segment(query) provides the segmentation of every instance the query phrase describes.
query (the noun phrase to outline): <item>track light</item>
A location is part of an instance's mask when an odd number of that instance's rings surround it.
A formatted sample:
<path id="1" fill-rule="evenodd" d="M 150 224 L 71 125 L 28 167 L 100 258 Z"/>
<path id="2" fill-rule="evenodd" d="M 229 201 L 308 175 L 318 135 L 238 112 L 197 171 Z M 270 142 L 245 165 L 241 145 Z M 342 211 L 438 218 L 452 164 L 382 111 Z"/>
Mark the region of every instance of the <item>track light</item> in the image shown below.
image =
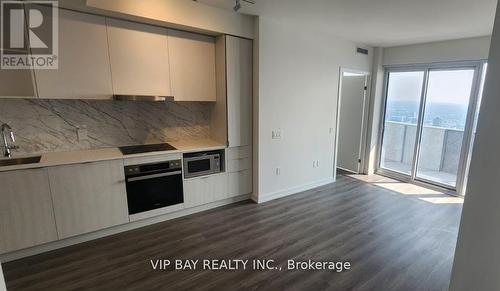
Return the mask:
<path id="1" fill-rule="evenodd" d="M 241 4 L 240 0 L 236 0 L 236 1 L 235 5 L 233 9 L 236 13 L 237 12 L 241 9 Z"/>
<path id="2" fill-rule="evenodd" d="M 251 4 L 255 4 L 254 0 L 236 0 L 235 3 L 235 5 L 233 9 L 236 13 L 237 12 L 241 9 L 242 5 L 241 6 L 241 1 Z"/>

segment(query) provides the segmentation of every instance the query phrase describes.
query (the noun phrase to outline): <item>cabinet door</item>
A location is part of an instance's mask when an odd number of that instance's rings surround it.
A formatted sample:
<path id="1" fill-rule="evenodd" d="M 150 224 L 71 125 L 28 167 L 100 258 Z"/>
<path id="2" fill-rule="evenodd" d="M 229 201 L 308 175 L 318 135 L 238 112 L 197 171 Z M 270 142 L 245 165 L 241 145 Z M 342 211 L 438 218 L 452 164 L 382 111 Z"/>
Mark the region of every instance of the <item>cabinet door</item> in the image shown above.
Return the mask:
<path id="1" fill-rule="evenodd" d="M 172 92 L 176 101 L 216 101 L 215 38 L 208 36 L 172 30 L 168 30 L 169 53 L 172 77 Z"/>
<path id="2" fill-rule="evenodd" d="M 59 51 L 58 70 L 35 70 L 39 98 L 82 99 L 111 99 L 113 93 L 112 88 L 105 19 L 103 17 L 59 9 Z M 52 9 L 40 6 L 36 9 Z"/>
<path id="3" fill-rule="evenodd" d="M 168 47 L 166 29 L 154 26 L 107 18 L 108 35 L 114 95 L 139 95 L 162 96 L 172 96 L 170 81 Z"/>
<path id="4" fill-rule="evenodd" d="M 253 92 L 252 88 L 253 77 L 252 79 L 253 69 L 253 45 L 251 40 L 244 39 L 230 36 L 226 36 L 227 95 L 228 125 L 228 139 L 230 147 L 246 146 L 251 144 L 252 138 L 252 96 Z"/>
<path id="5" fill-rule="evenodd" d="M 252 175 L 251 170 L 246 170 L 238 172 L 228 173 L 228 197 L 235 197 L 246 194 L 250 194 L 252 191 Z"/>
<path id="6" fill-rule="evenodd" d="M 61 239 L 129 222 L 123 162 L 122 160 L 65 166 L 61 166 L 49 168 L 49 175 L 58 233 Z"/>
<path id="7" fill-rule="evenodd" d="M 228 198 L 227 185 L 227 177 L 226 173 L 210 176 L 185 180 L 184 185 L 184 207 L 187 208 L 198 206 L 225 199 Z"/>
<path id="8" fill-rule="evenodd" d="M 213 202 L 221 200 L 228 198 L 228 194 L 227 179 L 228 178 L 227 173 L 222 173 L 222 174 L 211 176 L 209 180 L 208 178 L 208 183 L 207 188 L 210 189 L 210 195 L 208 197 L 209 202 Z"/>
<path id="9" fill-rule="evenodd" d="M 194 207 L 205 204 L 205 196 L 207 193 L 208 189 L 205 188 L 206 184 L 206 178 L 192 178 L 194 179 L 184 180 L 184 207 L 189 208 Z"/>
<path id="10" fill-rule="evenodd" d="M 4 253 L 45 243 L 57 240 L 56 226 L 50 193 L 49 180 L 46 169 L 38 169 L 34 170 L 29 170 L 6 172 L 0 172 L 0 253 Z"/>
<path id="11" fill-rule="evenodd" d="M 0 97 L 15 98 L 36 98 L 35 88 L 34 83 L 34 76 L 32 70 L 17 69 L 14 70 L 0 69 Z M 13 53 L 17 52 L 11 51 Z"/>

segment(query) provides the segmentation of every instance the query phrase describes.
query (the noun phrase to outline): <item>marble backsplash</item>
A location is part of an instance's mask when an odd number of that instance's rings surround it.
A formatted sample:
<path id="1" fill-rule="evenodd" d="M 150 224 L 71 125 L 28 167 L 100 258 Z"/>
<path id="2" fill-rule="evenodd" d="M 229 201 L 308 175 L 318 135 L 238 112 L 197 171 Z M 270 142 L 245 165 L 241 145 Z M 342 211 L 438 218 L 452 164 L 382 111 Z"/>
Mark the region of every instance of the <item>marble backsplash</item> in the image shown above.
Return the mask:
<path id="1" fill-rule="evenodd" d="M 16 137 L 16 143 L 20 148 L 14 151 L 15 155 L 62 151 L 104 148 L 138 144 L 153 143 L 186 139 L 197 139 L 208 138 L 210 134 L 210 114 L 213 104 L 198 102 L 137 102 L 115 101 L 63 100 L 9 99 L 0 99 L 0 123 L 8 123 L 14 130 Z M 88 139 L 78 140 L 77 129 L 86 127 Z"/>

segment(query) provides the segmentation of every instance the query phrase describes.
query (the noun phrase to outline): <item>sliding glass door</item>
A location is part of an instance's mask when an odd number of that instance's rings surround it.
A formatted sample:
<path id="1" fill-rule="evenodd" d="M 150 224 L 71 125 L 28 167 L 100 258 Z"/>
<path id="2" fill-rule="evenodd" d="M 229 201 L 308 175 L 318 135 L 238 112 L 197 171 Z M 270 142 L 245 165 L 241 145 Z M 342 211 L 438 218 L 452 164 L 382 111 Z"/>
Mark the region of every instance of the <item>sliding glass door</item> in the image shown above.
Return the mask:
<path id="1" fill-rule="evenodd" d="M 416 178 L 455 188 L 456 187 L 459 164 L 464 142 L 464 135 L 474 79 L 475 69 L 440 70 L 433 70 L 429 71 L 428 81 L 419 151 Z"/>
<path id="2" fill-rule="evenodd" d="M 382 168 L 407 175 L 411 175 L 414 161 L 414 152 L 416 143 L 418 116 L 419 116 L 424 77 L 424 71 L 411 71 L 407 72 L 388 72 L 387 96 L 383 138 L 384 142 L 382 146 L 380 166 Z"/>
<path id="3" fill-rule="evenodd" d="M 467 65 L 427 66 L 408 68 L 389 69 L 386 76 L 386 101 L 379 166 L 382 172 L 406 177 L 410 180 L 416 180 L 452 189 L 462 188 L 466 173 L 462 168 L 466 167 L 470 150 L 474 116 L 477 100 L 482 64 L 476 63 Z"/>

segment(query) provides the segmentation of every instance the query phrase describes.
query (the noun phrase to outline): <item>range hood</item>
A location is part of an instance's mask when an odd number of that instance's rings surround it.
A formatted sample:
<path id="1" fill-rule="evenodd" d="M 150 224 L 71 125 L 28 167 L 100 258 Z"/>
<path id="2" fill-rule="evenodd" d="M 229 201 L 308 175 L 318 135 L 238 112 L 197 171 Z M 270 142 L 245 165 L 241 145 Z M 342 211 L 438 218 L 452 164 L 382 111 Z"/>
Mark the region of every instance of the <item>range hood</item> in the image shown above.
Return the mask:
<path id="1" fill-rule="evenodd" d="M 113 95 L 113 99 L 115 100 L 124 101 L 142 101 L 157 102 L 174 101 L 174 97 L 172 96 L 161 96 L 141 95 Z"/>

